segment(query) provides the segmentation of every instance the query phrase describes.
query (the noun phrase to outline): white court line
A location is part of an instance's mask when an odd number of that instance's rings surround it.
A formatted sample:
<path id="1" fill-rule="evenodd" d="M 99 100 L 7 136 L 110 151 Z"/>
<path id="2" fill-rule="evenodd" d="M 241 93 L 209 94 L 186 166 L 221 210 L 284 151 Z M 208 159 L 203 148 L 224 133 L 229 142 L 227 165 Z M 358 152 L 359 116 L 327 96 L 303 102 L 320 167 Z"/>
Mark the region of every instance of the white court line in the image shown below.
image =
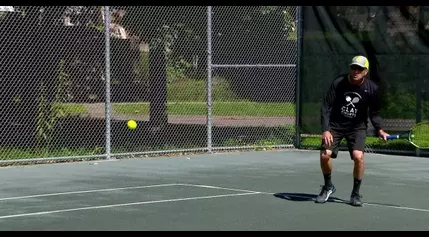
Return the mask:
<path id="1" fill-rule="evenodd" d="M 10 200 L 14 200 L 32 198 L 40 197 L 57 196 L 75 194 L 91 193 L 98 192 L 118 191 L 121 190 L 140 189 L 156 187 L 175 186 L 179 185 L 177 184 L 160 184 L 156 185 L 138 186 L 132 186 L 119 188 L 99 189 L 89 190 L 75 191 L 65 192 L 55 193 L 41 194 L 24 196 L 8 197 L 4 198 L 0 198 L 0 201 Z"/>
<path id="2" fill-rule="evenodd" d="M 99 192 L 103 192 L 123 190 L 127 190 L 149 188 L 154 187 L 177 186 L 200 187 L 204 188 L 219 189 L 242 192 L 247 192 L 243 194 L 229 194 L 225 196 L 230 196 L 253 194 L 263 194 L 274 195 L 275 193 L 257 191 L 242 189 L 228 188 L 224 187 L 207 185 L 200 184 L 174 183 L 169 184 L 164 184 L 141 186 L 132 186 L 120 188 L 100 189 L 77 191 L 55 193 L 43 194 L 23 196 L 0 198 L 0 201 L 10 200 L 14 200 L 39 197 L 57 196 L 73 194 L 78 194 Z M 424 212 L 429 212 L 429 209 L 417 208 L 402 206 L 397 206 L 385 205 L 373 203 L 364 203 L 364 205 L 380 207 L 397 209 L 402 210 L 408 210 Z M 91 207 L 81 209 L 65 209 L 68 210 L 80 210 L 91 209 Z M 152 203 L 169 201 L 168 200 L 154 201 Z M 306 198 L 308 197 L 293 195 L 301 198 Z M 143 202 L 139 204 L 147 204 L 147 202 Z M 196 197 L 196 199 L 203 199 L 200 197 Z M 181 200 L 179 199 L 170 199 L 173 200 Z M 193 198 L 189 199 L 184 200 L 192 200 Z M 132 204 L 129 205 L 139 205 L 130 203 Z M 103 207 L 110 207 L 108 206 L 100 206 Z M 28 215 L 26 214 L 22 214 L 23 216 Z M 99 208 L 96 205 L 95 208 Z M 216 195 L 212 197 L 217 197 Z M 119 204 L 120 206 L 124 204 Z M 123 205 L 128 205 L 127 203 Z M 45 214 L 49 214 L 49 212 Z M 224 196 L 226 195 L 219 195 Z M 56 211 L 52 212 L 55 213 Z"/>
<path id="3" fill-rule="evenodd" d="M 384 204 L 370 203 L 364 203 L 366 202 L 362 203 L 365 205 L 372 206 L 382 207 L 398 209 L 406 210 L 410 210 L 424 212 L 429 212 L 429 209 L 416 208 L 401 206 L 394 206 L 389 204 L 383 205 Z M 286 195 L 290 197 L 303 198 L 308 198 L 308 196 L 296 195 Z M 346 204 L 346 202 L 339 200 L 333 200 L 333 202 Z M 261 194 L 271 194 L 273 195 L 275 193 L 267 193 L 261 192 Z M 315 200 L 313 197 L 311 200 Z"/>
<path id="4" fill-rule="evenodd" d="M 255 191 L 246 190 L 240 189 L 225 188 L 213 186 L 206 185 L 188 184 L 176 183 L 172 183 L 170 184 L 160 184 L 156 185 L 138 186 L 132 186 L 119 188 L 97 189 L 89 190 L 73 191 L 65 192 L 53 193 L 41 194 L 22 196 L 8 197 L 4 198 L 0 198 L 0 201 L 25 199 L 41 197 L 58 196 L 64 195 L 79 194 L 89 193 L 100 192 L 105 192 L 114 191 L 125 190 L 140 189 L 156 187 L 175 186 L 179 186 L 198 187 L 205 188 L 220 189 L 232 191 L 245 192 L 255 193 Z"/>
<path id="5" fill-rule="evenodd" d="M 240 191 L 255 194 L 263 194 L 274 195 L 275 193 L 266 192 L 260 191 L 256 191 L 241 189 L 227 188 L 223 187 L 206 185 L 194 184 L 184 184 L 180 183 L 176 185 L 190 186 L 203 187 L 207 188 L 220 189 L 235 191 Z M 402 210 L 408 210 L 424 212 L 429 212 L 429 209 L 417 208 L 402 206 L 397 206 L 387 205 L 372 203 L 365 203 L 364 201 L 364 205 L 380 207 L 397 209 Z M 293 195 L 288 195 L 293 197 L 302 198 L 308 198 L 307 196 Z M 335 202 L 340 203 L 345 203 L 340 201 L 335 201 Z"/>
<path id="6" fill-rule="evenodd" d="M 364 201 L 364 205 L 374 206 L 390 208 L 404 210 L 408 210 L 424 212 L 429 212 L 429 209 L 415 208 L 403 206 L 394 206 L 386 205 L 371 203 L 365 203 Z"/>
<path id="7" fill-rule="evenodd" d="M 4 219 L 29 216 L 42 215 L 58 213 L 70 212 L 74 211 L 89 210 L 106 208 L 119 207 L 137 205 L 151 204 L 160 203 L 174 202 L 192 200 L 206 199 L 210 199 L 224 197 L 241 196 L 246 195 L 250 195 L 259 194 L 256 192 L 252 193 L 244 193 L 228 194 L 220 195 L 206 196 L 202 196 L 186 198 L 171 199 L 151 201 L 147 201 L 128 203 L 116 204 L 96 206 L 92 206 L 79 208 L 64 209 L 58 210 L 46 211 L 29 213 L 10 215 L 0 216 L 0 219 Z"/>
<path id="8" fill-rule="evenodd" d="M 216 189 L 225 190 L 241 192 L 258 193 L 263 193 L 261 192 L 256 191 L 241 189 L 229 188 L 216 186 L 204 185 L 198 184 L 194 184 L 178 183 L 177 185 L 192 187 L 196 187 L 207 188 Z"/>

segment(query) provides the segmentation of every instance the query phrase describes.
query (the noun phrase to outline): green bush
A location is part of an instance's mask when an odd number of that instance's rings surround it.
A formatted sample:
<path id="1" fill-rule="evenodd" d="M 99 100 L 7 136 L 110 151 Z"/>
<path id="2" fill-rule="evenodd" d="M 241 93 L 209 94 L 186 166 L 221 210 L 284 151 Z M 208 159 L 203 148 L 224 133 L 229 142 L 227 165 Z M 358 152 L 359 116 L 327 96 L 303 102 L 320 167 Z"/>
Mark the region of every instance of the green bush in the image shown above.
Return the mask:
<path id="1" fill-rule="evenodd" d="M 382 141 L 378 138 L 374 137 L 367 137 L 366 142 L 366 146 L 374 149 L 395 150 L 414 150 L 415 148 L 405 140 L 398 140 L 386 142 Z M 318 137 L 302 137 L 301 140 L 301 144 L 302 148 L 309 148 L 316 149 L 320 148 L 321 142 L 321 138 L 320 136 Z M 340 144 L 342 150 L 346 150 L 346 142 L 344 139 Z"/>

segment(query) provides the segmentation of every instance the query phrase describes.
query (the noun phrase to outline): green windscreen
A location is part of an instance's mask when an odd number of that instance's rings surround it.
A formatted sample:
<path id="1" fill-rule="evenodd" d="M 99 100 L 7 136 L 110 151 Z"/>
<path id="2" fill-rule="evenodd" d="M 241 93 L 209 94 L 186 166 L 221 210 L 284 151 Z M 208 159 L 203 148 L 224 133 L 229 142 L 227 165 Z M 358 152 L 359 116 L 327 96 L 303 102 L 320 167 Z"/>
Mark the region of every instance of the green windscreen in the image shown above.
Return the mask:
<path id="1" fill-rule="evenodd" d="M 381 114 L 384 120 L 384 129 L 392 134 L 405 132 L 415 123 L 429 119 L 429 98 L 427 90 L 429 83 L 429 32 L 426 28 L 429 22 L 429 8 L 420 6 L 382 6 L 378 7 L 366 6 L 314 6 L 312 7 L 303 7 L 303 41 L 302 45 L 300 93 L 300 124 L 301 146 L 320 146 L 321 123 L 320 116 L 321 102 L 328 88 L 336 76 L 349 72 L 349 65 L 352 58 L 357 55 L 364 55 L 369 59 L 370 65 L 369 77 L 380 86 L 382 105 Z M 371 123 L 369 122 L 369 134 L 373 134 Z M 374 139 L 374 144 L 378 144 L 380 139 Z M 372 140 L 368 138 L 368 145 Z"/>

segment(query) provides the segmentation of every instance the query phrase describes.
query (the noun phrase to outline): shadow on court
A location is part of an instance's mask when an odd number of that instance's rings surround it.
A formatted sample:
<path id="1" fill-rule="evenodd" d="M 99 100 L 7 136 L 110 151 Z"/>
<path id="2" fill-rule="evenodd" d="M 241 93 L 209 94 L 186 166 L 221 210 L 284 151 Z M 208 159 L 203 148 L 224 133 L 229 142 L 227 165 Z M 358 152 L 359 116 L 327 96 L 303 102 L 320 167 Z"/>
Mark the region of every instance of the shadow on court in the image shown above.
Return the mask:
<path id="1" fill-rule="evenodd" d="M 303 193 L 276 193 L 273 195 L 274 197 L 290 201 L 301 202 L 305 202 L 305 201 L 317 203 L 315 201 L 317 195 L 313 194 Z M 351 206 L 349 200 L 345 200 L 340 198 L 333 197 L 331 196 L 327 201 L 327 202 L 332 203 L 346 204 Z M 387 203 L 369 202 L 364 202 L 364 206 L 366 204 L 384 206 L 400 207 L 400 205 Z"/>
<path id="2" fill-rule="evenodd" d="M 303 201 L 315 202 L 317 195 L 313 194 L 301 193 L 277 193 L 273 195 L 278 198 L 284 199 L 290 201 L 304 202 Z M 339 198 L 333 197 L 332 196 L 326 201 L 328 202 L 345 204 L 349 204 L 348 201 Z"/>
<path id="3" fill-rule="evenodd" d="M 223 153 L 135 159 L 125 159 L 95 162 L 82 162 L 1 168 L 0 176 L 2 183 L 0 189 L 0 230 L 190 230 L 383 230 L 428 230 L 429 205 L 427 198 L 429 160 L 418 158 L 368 154 L 365 184 L 362 188 L 364 208 L 349 206 L 352 162 L 346 157 L 336 160 L 334 177 L 337 190 L 325 204 L 314 203 L 322 179 L 317 160 L 318 151 L 278 150 L 280 151 Z"/>

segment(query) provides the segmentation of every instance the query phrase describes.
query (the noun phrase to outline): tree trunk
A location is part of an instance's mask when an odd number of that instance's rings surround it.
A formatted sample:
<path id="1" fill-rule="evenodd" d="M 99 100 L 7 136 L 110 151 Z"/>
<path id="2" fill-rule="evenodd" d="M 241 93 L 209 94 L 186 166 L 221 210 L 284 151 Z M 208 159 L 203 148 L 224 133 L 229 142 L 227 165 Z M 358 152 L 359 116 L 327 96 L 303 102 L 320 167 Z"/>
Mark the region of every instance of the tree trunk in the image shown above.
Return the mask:
<path id="1" fill-rule="evenodd" d="M 149 52 L 149 71 L 150 93 L 149 99 L 150 103 L 150 123 L 155 127 L 163 127 L 167 124 L 168 120 L 167 113 L 167 86 L 166 63 L 166 59 L 162 49 L 156 47 L 152 47 Z"/>

